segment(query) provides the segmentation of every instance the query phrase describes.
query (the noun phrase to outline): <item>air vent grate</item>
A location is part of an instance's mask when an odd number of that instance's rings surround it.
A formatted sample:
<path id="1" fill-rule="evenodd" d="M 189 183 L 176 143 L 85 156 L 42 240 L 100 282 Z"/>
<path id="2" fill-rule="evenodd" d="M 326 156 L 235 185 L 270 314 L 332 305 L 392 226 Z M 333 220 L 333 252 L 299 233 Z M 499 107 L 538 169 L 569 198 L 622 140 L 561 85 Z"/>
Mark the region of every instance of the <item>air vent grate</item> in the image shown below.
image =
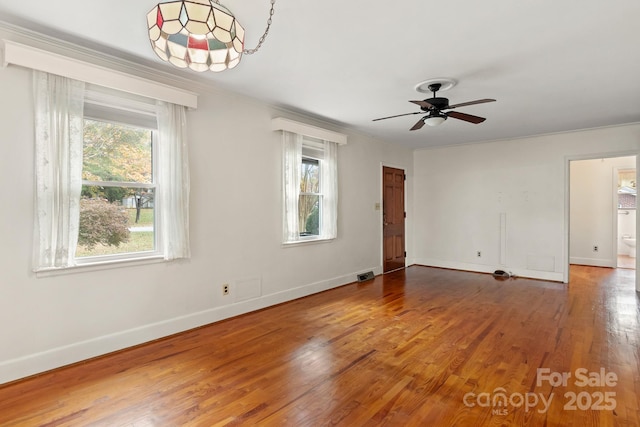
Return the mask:
<path id="1" fill-rule="evenodd" d="M 357 277 L 358 282 L 362 282 L 373 279 L 374 277 L 374 275 L 372 271 L 369 271 L 369 272 L 358 274 Z"/>

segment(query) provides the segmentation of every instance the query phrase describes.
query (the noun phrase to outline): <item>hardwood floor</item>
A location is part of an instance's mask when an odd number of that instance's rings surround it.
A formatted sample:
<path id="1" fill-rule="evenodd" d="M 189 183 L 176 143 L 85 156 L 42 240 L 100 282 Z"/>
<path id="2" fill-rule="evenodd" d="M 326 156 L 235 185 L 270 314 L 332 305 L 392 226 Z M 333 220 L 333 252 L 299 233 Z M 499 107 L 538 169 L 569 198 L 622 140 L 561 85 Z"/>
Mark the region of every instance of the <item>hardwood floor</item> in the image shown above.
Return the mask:
<path id="1" fill-rule="evenodd" d="M 640 426 L 640 299 L 634 288 L 634 270 L 572 266 L 570 285 L 517 278 L 501 281 L 487 275 L 415 266 L 362 283 L 350 285 L 229 320 L 16 383 L 0 388 L 0 426 L 213 426 L 238 425 L 290 426 L 379 426 Z M 558 374 L 569 373 L 566 384 L 551 385 Z M 602 367 L 608 383 L 596 381 Z M 590 385 L 582 385 L 583 375 L 590 377 Z M 545 369 L 546 376 L 537 374 L 537 368 Z"/>

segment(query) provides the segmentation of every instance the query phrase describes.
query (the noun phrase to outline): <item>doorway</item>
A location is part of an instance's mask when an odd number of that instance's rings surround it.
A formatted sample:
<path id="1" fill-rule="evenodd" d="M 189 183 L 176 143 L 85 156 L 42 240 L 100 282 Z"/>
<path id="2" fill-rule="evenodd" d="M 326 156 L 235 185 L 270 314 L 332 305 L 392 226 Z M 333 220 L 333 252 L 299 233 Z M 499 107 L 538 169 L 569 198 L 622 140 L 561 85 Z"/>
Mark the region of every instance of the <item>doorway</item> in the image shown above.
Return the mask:
<path id="1" fill-rule="evenodd" d="M 631 250 L 631 244 L 635 242 L 636 219 L 635 212 L 635 197 L 636 155 L 628 156 L 571 160 L 569 164 L 569 264 L 575 264 L 614 268 L 636 268 L 635 249 Z M 619 172 L 623 172 L 622 177 Z"/>
<path id="2" fill-rule="evenodd" d="M 406 256 L 405 247 L 405 222 L 406 214 L 404 209 L 405 205 L 405 198 L 404 189 L 406 176 L 404 170 L 385 166 L 383 166 L 383 264 L 383 269 L 384 273 L 405 267 L 405 260 Z"/>

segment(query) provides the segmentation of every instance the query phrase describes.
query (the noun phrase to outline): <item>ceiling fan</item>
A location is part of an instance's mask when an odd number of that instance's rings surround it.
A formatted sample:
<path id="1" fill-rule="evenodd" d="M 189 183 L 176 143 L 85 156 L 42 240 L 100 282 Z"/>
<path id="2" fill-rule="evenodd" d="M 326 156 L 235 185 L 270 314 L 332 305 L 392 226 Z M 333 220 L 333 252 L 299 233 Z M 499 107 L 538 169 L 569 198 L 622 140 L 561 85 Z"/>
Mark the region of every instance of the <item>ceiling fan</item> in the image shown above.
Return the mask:
<path id="1" fill-rule="evenodd" d="M 431 126 L 435 126 L 444 122 L 448 117 L 452 117 L 461 120 L 476 124 L 481 123 L 486 120 L 485 118 L 455 111 L 443 111 L 459 107 L 497 101 L 494 99 L 483 99 L 450 105 L 448 98 L 437 97 L 436 94 L 443 84 L 440 83 L 433 83 L 428 86 L 434 97 L 420 101 L 408 101 L 420 106 L 421 111 L 397 115 L 375 119 L 373 121 L 382 120 L 409 115 L 421 114 L 428 113 L 418 121 L 410 130 L 417 130 L 422 128 L 426 124 Z"/>

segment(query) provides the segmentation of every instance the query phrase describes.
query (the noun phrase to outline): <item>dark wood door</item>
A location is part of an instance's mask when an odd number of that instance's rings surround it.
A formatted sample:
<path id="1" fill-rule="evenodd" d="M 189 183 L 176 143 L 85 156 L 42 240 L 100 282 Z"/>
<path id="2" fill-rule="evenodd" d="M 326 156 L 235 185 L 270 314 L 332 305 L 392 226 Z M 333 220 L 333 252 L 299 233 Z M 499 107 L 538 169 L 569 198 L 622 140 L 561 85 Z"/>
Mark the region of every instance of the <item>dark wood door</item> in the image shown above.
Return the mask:
<path id="1" fill-rule="evenodd" d="M 405 204 L 404 193 L 405 174 L 404 170 L 388 167 L 383 167 L 383 257 L 384 261 L 383 266 L 384 272 L 405 268 L 405 213 L 404 208 Z"/>

